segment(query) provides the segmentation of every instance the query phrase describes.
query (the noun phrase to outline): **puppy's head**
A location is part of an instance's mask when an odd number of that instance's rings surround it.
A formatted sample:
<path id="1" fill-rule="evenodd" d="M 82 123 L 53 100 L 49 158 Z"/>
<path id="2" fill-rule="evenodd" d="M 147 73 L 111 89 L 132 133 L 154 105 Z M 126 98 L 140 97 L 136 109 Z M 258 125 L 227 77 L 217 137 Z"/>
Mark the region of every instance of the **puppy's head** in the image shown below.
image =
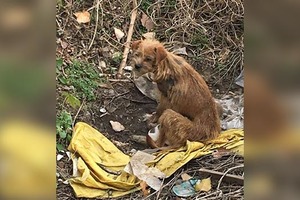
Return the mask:
<path id="1" fill-rule="evenodd" d="M 156 70 L 159 65 L 160 62 L 165 59 L 167 55 L 167 51 L 165 49 L 162 44 L 155 40 L 145 39 L 146 40 L 142 40 L 134 41 L 131 46 L 132 50 L 131 67 L 132 66 L 134 70 L 134 75 L 137 77 L 142 75 L 148 72 L 152 72 Z"/>

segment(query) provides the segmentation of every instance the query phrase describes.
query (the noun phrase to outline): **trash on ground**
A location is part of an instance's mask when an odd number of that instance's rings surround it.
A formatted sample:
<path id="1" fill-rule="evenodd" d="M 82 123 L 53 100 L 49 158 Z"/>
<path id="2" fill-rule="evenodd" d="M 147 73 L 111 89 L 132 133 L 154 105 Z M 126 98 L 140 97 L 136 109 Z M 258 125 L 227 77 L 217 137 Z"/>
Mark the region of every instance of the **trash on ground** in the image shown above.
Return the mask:
<path id="1" fill-rule="evenodd" d="M 135 86 L 138 88 L 141 93 L 153 100 L 154 100 L 158 101 L 160 92 L 159 91 L 156 83 L 152 81 L 151 74 L 152 73 L 147 73 L 143 75 L 134 79 Z"/>
<path id="2" fill-rule="evenodd" d="M 172 190 L 175 195 L 179 197 L 188 197 L 194 195 L 196 191 L 195 190 L 195 186 L 199 180 L 197 179 L 190 179 L 186 181 L 183 181 L 181 184 L 173 186 Z"/>
<path id="3" fill-rule="evenodd" d="M 60 154 L 57 154 L 57 161 L 60 161 L 64 156 Z"/>
<path id="4" fill-rule="evenodd" d="M 244 95 L 242 94 L 240 95 L 227 95 L 220 99 L 216 99 L 216 103 L 217 102 L 222 106 L 223 112 L 222 116 L 221 125 L 222 129 L 225 130 L 239 128 L 243 128 L 244 126 Z"/>
<path id="5" fill-rule="evenodd" d="M 147 144 L 151 147 L 154 148 L 156 147 L 155 143 L 158 139 L 159 135 L 159 125 L 155 126 L 154 128 L 150 129 L 146 137 Z"/>
<path id="6" fill-rule="evenodd" d="M 165 174 L 158 169 L 154 167 L 149 167 L 145 164 L 151 161 L 154 161 L 155 157 L 155 156 L 152 155 L 141 151 L 137 151 L 132 157 L 129 163 L 125 166 L 124 171 L 128 173 L 132 174 L 139 178 L 141 180 L 146 182 L 149 186 L 155 190 L 159 190 L 163 182 L 159 179 L 161 178 L 165 178 Z"/>
<path id="7" fill-rule="evenodd" d="M 192 179 L 192 177 L 186 173 L 183 173 L 181 176 L 182 180 L 185 181 L 191 179 Z"/>
<path id="8" fill-rule="evenodd" d="M 195 187 L 195 191 L 202 191 L 207 192 L 211 190 L 211 179 L 209 178 L 205 178 L 207 179 L 202 179 L 202 180 L 196 183 Z"/>
<path id="9" fill-rule="evenodd" d="M 238 77 L 235 79 L 235 84 L 239 85 L 240 87 L 244 87 L 244 70 L 242 70 Z"/>
<path id="10" fill-rule="evenodd" d="M 74 128 L 71 141 L 68 149 L 71 153 L 71 157 L 73 162 L 73 177 L 68 180 L 77 197 L 96 198 L 94 197 L 110 198 L 120 197 L 136 191 L 141 190 L 140 182 L 143 180 L 151 187 L 155 189 L 160 189 L 163 177 L 168 178 L 191 160 L 211 153 L 217 149 L 222 148 L 232 151 L 236 151 L 236 149 L 243 149 L 244 141 L 244 133 L 242 129 L 233 129 L 222 132 L 219 137 L 204 144 L 199 142 L 187 142 L 185 146 L 175 151 L 170 152 L 164 151 L 159 151 L 153 154 L 144 154 L 140 152 L 134 155 L 143 155 L 136 161 L 131 161 L 130 156 L 125 154 L 121 151 L 108 139 L 98 131 L 87 124 L 82 122 L 77 122 Z M 127 173 L 124 169 L 127 164 L 127 171 L 134 173 Z"/>

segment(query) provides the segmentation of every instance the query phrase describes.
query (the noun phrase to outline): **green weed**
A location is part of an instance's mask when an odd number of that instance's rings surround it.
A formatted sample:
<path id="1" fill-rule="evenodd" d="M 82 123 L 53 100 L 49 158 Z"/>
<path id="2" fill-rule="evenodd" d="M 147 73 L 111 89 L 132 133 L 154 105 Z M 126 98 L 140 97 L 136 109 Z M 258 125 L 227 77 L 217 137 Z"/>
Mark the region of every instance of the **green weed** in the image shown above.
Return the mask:
<path id="1" fill-rule="evenodd" d="M 79 99 L 94 100 L 96 99 L 96 90 L 100 82 L 103 82 L 94 66 L 88 63 L 83 62 L 78 60 L 74 60 L 73 62 L 63 69 L 62 59 L 57 59 L 56 64 L 56 66 L 57 78 L 60 84 L 74 87 L 74 92 L 75 96 Z M 74 103 L 78 105 L 78 101 Z M 64 71 L 64 73 L 61 72 Z"/>
<path id="2" fill-rule="evenodd" d="M 72 124 L 72 117 L 70 113 L 64 110 L 59 113 L 58 114 L 56 118 L 56 132 L 59 138 L 61 139 L 65 139 L 69 140 L 71 138 Z"/>

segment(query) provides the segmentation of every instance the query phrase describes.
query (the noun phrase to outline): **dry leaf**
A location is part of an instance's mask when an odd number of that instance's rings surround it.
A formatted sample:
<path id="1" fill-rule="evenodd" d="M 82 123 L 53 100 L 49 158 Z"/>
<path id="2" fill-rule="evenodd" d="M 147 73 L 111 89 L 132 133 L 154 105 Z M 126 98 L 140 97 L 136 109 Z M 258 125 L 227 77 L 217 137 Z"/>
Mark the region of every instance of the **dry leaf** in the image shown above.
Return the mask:
<path id="1" fill-rule="evenodd" d="M 141 20 L 142 25 L 148 30 L 146 31 L 149 31 L 154 28 L 154 24 L 152 20 L 144 13 L 143 14 Z"/>
<path id="2" fill-rule="evenodd" d="M 60 42 L 63 49 L 67 48 L 68 47 L 68 43 L 64 41 L 61 40 Z"/>
<path id="3" fill-rule="evenodd" d="M 185 173 L 181 175 L 182 180 L 185 181 L 186 181 L 192 178 L 191 176 L 186 173 Z"/>
<path id="4" fill-rule="evenodd" d="M 204 179 L 199 182 L 195 185 L 195 190 L 198 191 L 203 191 L 207 192 L 211 190 L 211 179 L 209 178 L 205 179 Z"/>
<path id="5" fill-rule="evenodd" d="M 148 33 L 144 33 L 143 36 L 142 34 L 143 38 L 148 39 L 155 39 L 155 33 L 153 32 L 146 32 Z"/>
<path id="6" fill-rule="evenodd" d="M 140 184 L 144 197 L 147 197 L 145 196 L 149 195 L 149 190 L 147 188 L 148 185 L 147 184 L 145 181 L 141 181 Z"/>
<path id="7" fill-rule="evenodd" d="M 184 55 L 188 55 L 186 51 L 186 47 L 182 47 L 184 48 L 180 48 L 173 51 L 174 54 L 179 54 L 177 55 L 181 54 Z"/>
<path id="8" fill-rule="evenodd" d="M 77 19 L 76 19 L 78 23 L 86 23 L 90 22 L 90 13 L 86 11 L 82 11 L 84 12 L 77 12 L 73 14 L 75 15 Z"/>
<path id="9" fill-rule="evenodd" d="M 100 61 L 98 67 L 100 69 L 105 69 L 106 67 L 106 63 L 104 61 Z"/>
<path id="10" fill-rule="evenodd" d="M 214 152 L 212 154 L 213 157 L 216 158 L 220 158 L 224 156 L 228 155 L 232 152 L 231 151 L 224 148 L 220 148 L 218 149 Z"/>
<path id="11" fill-rule="evenodd" d="M 124 35 L 124 31 L 123 33 L 120 29 L 114 28 L 114 31 L 118 41 L 120 42 L 121 38 L 123 38 L 125 34 Z"/>
<path id="12" fill-rule="evenodd" d="M 110 123 L 114 131 L 119 132 L 124 130 L 125 128 L 121 123 L 114 121 L 110 121 Z"/>

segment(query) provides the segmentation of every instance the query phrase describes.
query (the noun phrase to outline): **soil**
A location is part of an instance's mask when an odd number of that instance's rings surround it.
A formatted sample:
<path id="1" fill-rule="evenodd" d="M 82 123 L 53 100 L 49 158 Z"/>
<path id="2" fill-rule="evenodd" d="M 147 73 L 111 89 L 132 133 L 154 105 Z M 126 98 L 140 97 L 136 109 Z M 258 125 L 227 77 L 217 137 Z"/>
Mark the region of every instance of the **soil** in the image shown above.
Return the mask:
<path id="1" fill-rule="evenodd" d="M 149 148 L 147 145 L 132 140 L 131 135 L 139 135 L 146 136 L 148 129 L 144 118 L 145 114 L 149 114 L 155 111 L 157 104 L 156 102 L 145 96 L 138 90 L 132 82 L 117 82 L 111 82 L 111 88 L 99 88 L 98 93 L 98 97 L 96 101 L 87 103 L 80 112 L 77 118 L 76 122 L 85 122 L 92 126 L 103 134 L 119 148 L 125 154 L 130 155 L 133 149 L 137 150 L 141 150 Z M 243 163 L 243 157 L 231 154 L 220 159 L 219 158 L 215 158 L 211 155 L 205 156 L 191 161 L 167 180 L 164 181 L 167 182 L 178 179 L 180 177 L 180 173 L 185 172 L 189 173 L 194 172 L 194 177 L 199 178 L 207 178 L 200 175 L 197 171 L 199 168 L 204 167 L 207 169 L 215 169 L 217 165 L 219 170 L 223 170 L 224 171 L 230 167 Z M 88 199 L 86 198 L 76 198 L 74 192 L 70 186 L 59 181 L 58 186 L 57 195 L 58 199 Z M 72 173 L 72 162 L 65 157 L 57 163 L 58 171 L 67 179 Z M 115 132 L 110 125 L 110 120 L 120 122 L 125 128 L 125 130 L 120 132 Z M 143 197 L 141 192 L 135 192 L 135 193 L 125 196 L 119 199 L 142 199 Z M 163 189 L 162 194 L 166 199 L 171 199 L 176 198 L 170 193 L 171 185 Z M 237 185 L 222 184 L 223 191 L 241 187 Z M 211 88 L 215 96 L 221 96 L 222 93 L 227 91 L 221 90 L 215 87 Z M 218 183 L 217 179 L 212 179 L 212 187 L 217 187 Z M 243 170 L 236 170 L 234 174 L 242 175 Z M 104 114 L 103 109 L 104 107 L 106 111 Z"/>
<path id="2" fill-rule="evenodd" d="M 99 96 L 96 102 L 91 103 L 79 116 L 77 121 L 82 121 L 91 125 L 102 133 L 126 154 L 127 154 L 133 149 L 140 150 L 145 149 L 145 145 L 132 141 L 131 136 L 134 135 L 146 135 L 148 131 L 144 118 L 145 114 L 154 112 L 156 107 L 156 102 L 143 95 L 135 86 L 132 82 L 114 82 L 111 89 L 99 89 Z M 120 132 L 116 132 L 111 128 L 110 120 L 120 122 L 126 129 Z M 100 112 L 101 107 L 106 109 L 107 113 Z"/>

